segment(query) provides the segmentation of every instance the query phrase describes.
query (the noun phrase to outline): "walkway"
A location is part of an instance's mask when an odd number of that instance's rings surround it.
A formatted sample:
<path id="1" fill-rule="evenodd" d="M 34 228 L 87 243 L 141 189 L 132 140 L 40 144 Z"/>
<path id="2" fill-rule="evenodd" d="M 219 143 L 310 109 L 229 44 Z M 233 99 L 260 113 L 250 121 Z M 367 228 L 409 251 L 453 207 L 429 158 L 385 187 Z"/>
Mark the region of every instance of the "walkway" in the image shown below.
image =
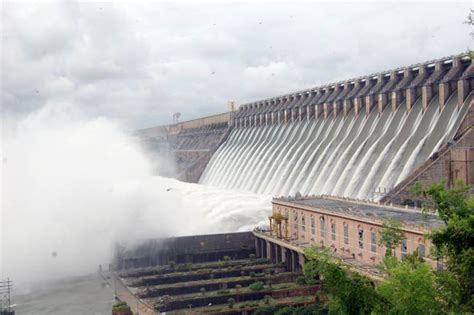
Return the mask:
<path id="1" fill-rule="evenodd" d="M 130 291 L 116 274 L 112 272 L 102 272 L 102 275 L 107 282 L 113 287 L 115 292 L 116 298 L 127 303 L 130 307 L 133 313 L 133 314 L 148 315 L 155 315 L 160 314 L 155 311 L 153 307 L 147 303 L 139 299 L 135 296 Z"/>

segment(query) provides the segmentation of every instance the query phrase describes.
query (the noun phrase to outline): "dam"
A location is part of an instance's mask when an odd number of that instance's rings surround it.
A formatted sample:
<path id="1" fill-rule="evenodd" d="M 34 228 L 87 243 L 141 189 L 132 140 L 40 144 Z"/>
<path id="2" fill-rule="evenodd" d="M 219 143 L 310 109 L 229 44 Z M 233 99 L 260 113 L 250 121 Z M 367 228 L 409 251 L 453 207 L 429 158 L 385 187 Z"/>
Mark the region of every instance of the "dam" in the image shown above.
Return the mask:
<path id="1" fill-rule="evenodd" d="M 454 164 L 457 168 L 455 159 L 449 160 L 449 165 L 436 179 L 446 178 L 450 183 L 459 178 L 470 184 L 472 179 L 471 173 L 472 137 L 471 133 L 473 90 L 473 68 L 470 54 L 460 54 L 309 89 L 241 105 L 238 110 L 219 120 L 215 127 L 206 129 L 206 138 L 195 137 L 188 141 L 181 141 L 179 150 L 174 150 L 178 155 L 187 150 L 181 144 L 187 144 L 190 150 L 207 146 L 211 130 L 213 139 L 205 157 L 198 166 L 199 172 L 192 175 L 193 181 L 209 186 L 275 196 L 304 195 L 330 195 L 359 199 L 382 200 L 395 191 L 407 188 L 409 179 L 416 180 L 413 176 L 422 165 L 435 161 L 446 148 L 463 147 L 466 151 L 460 176 L 459 169 L 451 169 Z M 185 129 L 180 131 L 182 136 L 189 134 Z"/>

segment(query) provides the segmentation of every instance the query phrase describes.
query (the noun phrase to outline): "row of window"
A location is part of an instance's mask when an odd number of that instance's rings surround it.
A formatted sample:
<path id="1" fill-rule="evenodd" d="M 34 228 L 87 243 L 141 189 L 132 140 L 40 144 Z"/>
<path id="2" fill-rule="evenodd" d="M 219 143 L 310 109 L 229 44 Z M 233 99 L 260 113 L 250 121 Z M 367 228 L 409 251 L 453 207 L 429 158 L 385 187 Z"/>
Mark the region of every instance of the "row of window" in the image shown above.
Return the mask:
<path id="1" fill-rule="evenodd" d="M 377 251 L 377 233 L 371 229 L 370 234 L 370 248 L 371 252 L 376 253 Z M 357 240 L 358 248 L 364 249 L 364 228 L 359 227 L 357 231 Z M 320 230 L 320 237 L 325 239 L 326 233 L 326 227 L 324 215 L 319 218 Z M 344 244 L 349 245 L 349 226 L 346 222 L 343 225 L 343 238 Z M 331 231 L 331 238 L 334 242 L 337 238 L 336 223 L 331 221 L 330 225 Z M 407 241 L 403 240 L 400 245 L 401 249 L 401 257 L 404 258 L 407 253 Z M 425 257 L 425 245 L 419 242 L 418 247 L 418 253 L 420 257 Z M 316 228 L 315 219 L 312 215 L 310 221 L 311 230 L 311 234 L 316 235 Z M 298 228 L 298 213 L 294 211 L 293 215 L 294 221 L 294 227 L 297 232 Z M 304 233 L 306 230 L 306 222 L 304 214 L 301 218 L 301 229 Z"/>

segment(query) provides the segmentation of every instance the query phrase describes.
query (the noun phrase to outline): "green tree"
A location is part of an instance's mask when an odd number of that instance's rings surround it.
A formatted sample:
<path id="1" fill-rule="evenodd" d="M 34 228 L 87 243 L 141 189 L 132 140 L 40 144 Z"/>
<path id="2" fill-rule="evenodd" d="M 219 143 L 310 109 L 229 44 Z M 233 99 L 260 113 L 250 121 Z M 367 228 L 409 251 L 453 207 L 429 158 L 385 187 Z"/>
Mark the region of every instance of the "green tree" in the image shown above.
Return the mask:
<path id="1" fill-rule="evenodd" d="M 425 187 L 419 184 L 415 186 L 415 192 L 425 197 L 424 208 L 436 209 L 440 219 L 446 224 L 442 227 L 434 230 L 429 235 L 438 252 L 442 254 L 446 260 L 448 271 L 452 273 L 455 280 L 459 283 L 461 288 L 460 295 L 461 303 L 468 310 L 474 309 L 474 197 L 469 194 L 470 187 L 462 182 L 456 182 L 453 188 L 446 188 L 446 182 L 444 181 Z"/>
<path id="2" fill-rule="evenodd" d="M 313 284 L 317 283 L 318 280 L 319 282 L 319 275 L 320 273 L 318 261 L 314 260 L 310 260 L 305 263 L 303 267 L 303 273 L 307 284 Z"/>
<path id="3" fill-rule="evenodd" d="M 313 248 L 309 248 L 305 250 L 305 256 L 311 261 L 316 261 L 317 263 L 308 264 L 306 271 L 307 275 L 318 274 L 322 277 L 322 291 L 327 294 L 330 300 L 329 307 L 330 313 L 343 314 L 370 314 L 376 305 L 380 303 L 380 299 L 376 291 L 372 282 L 367 278 L 357 273 L 349 273 L 345 264 L 334 258 L 328 250 L 318 251 Z M 316 270 L 309 270 L 314 267 Z"/>
<path id="4" fill-rule="evenodd" d="M 385 246 L 386 250 L 385 256 L 394 256 L 394 250 L 405 238 L 405 234 L 402 228 L 402 225 L 400 221 L 394 219 L 390 219 L 383 223 L 382 230 L 378 233 L 380 234 L 379 241 L 379 245 Z"/>
<path id="5" fill-rule="evenodd" d="M 440 297 L 436 288 L 436 277 L 430 265 L 415 259 L 411 259 L 396 263 L 389 257 L 390 262 L 387 267 L 388 275 L 386 279 L 377 285 L 377 293 L 388 303 L 383 303 L 377 306 L 377 313 L 396 314 L 439 314 L 443 313 L 441 301 Z"/>

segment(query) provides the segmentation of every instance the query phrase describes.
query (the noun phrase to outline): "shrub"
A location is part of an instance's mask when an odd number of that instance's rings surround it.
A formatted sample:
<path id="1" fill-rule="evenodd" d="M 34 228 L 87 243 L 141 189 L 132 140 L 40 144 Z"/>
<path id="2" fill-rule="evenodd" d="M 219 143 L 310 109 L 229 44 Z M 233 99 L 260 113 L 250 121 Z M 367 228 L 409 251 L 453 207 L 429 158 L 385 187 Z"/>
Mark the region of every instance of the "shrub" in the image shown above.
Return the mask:
<path id="1" fill-rule="evenodd" d="M 200 291 L 202 295 L 205 295 L 206 290 L 203 286 L 201 289 L 200 287 Z"/>
<path id="2" fill-rule="evenodd" d="M 282 308 L 275 313 L 275 315 L 291 315 L 293 314 L 295 310 L 291 307 L 290 306 L 286 306 Z"/>
<path id="3" fill-rule="evenodd" d="M 270 263 L 270 260 L 266 258 L 260 258 L 256 259 L 255 263 L 259 264 L 266 263 Z"/>
<path id="4" fill-rule="evenodd" d="M 130 308 L 126 302 L 122 301 L 120 301 L 113 305 L 113 311 L 130 311 Z"/>
<path id="5" fill-rule="evenodd" d="M 264 302 L 265 304 L 269 304 L 271 299 L 271 296 L 269 295 L 265 295 L 264 298 Z"/>
<path id="6" fill-rule="evenodd" d="M 235 287 L 235 289 L 239 291 L 241 288 L 242 290 L 242 285 L 238 284 L 236 284 Z"/>
<path id="7" fill-rule="evenodd" d="M 263 283 L 259 281 L 254 283 L 253 283 L 249 285 L 249 288 L 254 291 L 259 291 L 263 289 L 264 287 Z"/>
<path id="8" fill-rule="evenodd" d="M 264 306 L 266 307 L 261 307 L 257 308 L 253 314 L 254 315 L 272 315 L 276 313 L 279 308 L 279 306 Z"/>
<path id="9" fill-rule="evenodd" d="M 229 308 L 233 308 L 233 307 L 235 303 L 235 299 L 233 298 L 229 298 L 228 301 L 228 306 Z"/>
<path id="10" fill-rule="evenodd" d="M 231 259 L 231 257 L 229 256 L 224 256 L 223 259 L 225 261 L 230 261 Z"/>
<path id="11" fill-rule="evenodd" d="M 256 255 L 254 254 L 250 254 L 249 257 L 252 261 L 253 260 L 256 258 Z"/>
<path id="12" fill-rule="evenodd" d="M 222 290 L 218 290 L 217 293 L 218 295 L 222 295 L 229 294 L 230 292 L 230 290 L 224 289 L 220 289 Z"/>
<path id="13" fill-rule="evenodd" d="M 298 278 L 297 276 L 296 283 L 299 285 L 304 285 L 306 284 L 306 280 L 304 276 L 299 276 Z"/>
<path id="14" fill-rule="evenodd" d="M 256 275 L 257 274 L 253 271 L 252 270 L 249 274 L 250 277 L 255 277 Z"/>
<path id="15" fill-rule="evenodd" d="M 176 265 L 176 262 L 174 260 L 170 260 L 168 263 L 171 269 L 174 269 Z"/>

